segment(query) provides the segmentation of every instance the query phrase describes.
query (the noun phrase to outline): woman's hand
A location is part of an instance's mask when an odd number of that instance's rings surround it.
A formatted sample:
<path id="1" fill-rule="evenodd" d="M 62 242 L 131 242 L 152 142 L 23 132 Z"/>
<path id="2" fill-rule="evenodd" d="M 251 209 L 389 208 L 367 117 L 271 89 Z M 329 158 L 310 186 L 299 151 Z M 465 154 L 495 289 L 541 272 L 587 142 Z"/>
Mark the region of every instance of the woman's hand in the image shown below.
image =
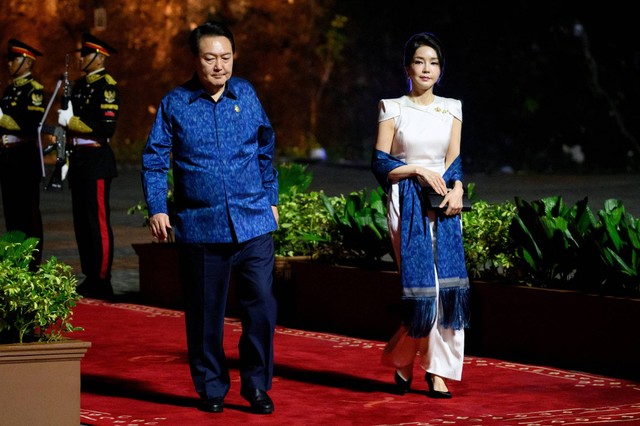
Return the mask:
<path id="1" fill-rule="evenodd" d="M 416 174 L 418 181 L 422 187 L 430 187 L 436 192 L 441 195 L 446 195 L 448 190 L 448 189 L 444 180 L 438 173 L 420 167 L 416 172 Z"/>
<path id="2" fill-rule="evenodd" d="M 462 200 L 464 191 L 458 184 L 445 195 L 443 202 L 448 206 L 444 212 L 445 215 L 451 216 L 459 214 L 462 210 L 463 204 Z"/>

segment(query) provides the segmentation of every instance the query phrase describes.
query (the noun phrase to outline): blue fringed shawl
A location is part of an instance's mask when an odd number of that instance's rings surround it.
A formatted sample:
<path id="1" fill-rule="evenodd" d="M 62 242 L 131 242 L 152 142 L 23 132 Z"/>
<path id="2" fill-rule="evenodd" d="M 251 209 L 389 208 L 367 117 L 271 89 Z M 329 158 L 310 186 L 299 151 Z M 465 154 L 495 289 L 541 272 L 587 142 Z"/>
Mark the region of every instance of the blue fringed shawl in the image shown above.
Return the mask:
<path id="1" fill-rule="evenodd" d="M 460 215 L 453 216 L 437 215 L 436 246 L 437 259 L 434 255 L 429 220 L 423 209 L 422 196 L 422 189 L 416 177 L 399 181 L 401 228 L 400 269 L 403 288 L 402 304 L 403 322 L 407 327 L 411 337 L 427 337 L 436 321 L 438 312 L 436 293 L 436 280 L 433 266 L 435 262 L 438 274 L 440 303 L 442 310 L 441 325 L 446 328 L 459 329 L 468 327 L 469 317 L 469 282 L 465 264 Z M 391 185 L 387 177 L 390 171 L 405 164 L 403 161 L 383 151 L 375 150 L 372 160 L 372 171 L 383 189 L 388 193 Z M 458 156 L 443 175 L 448 187 L 457 180 L 462 180 L 461 160 Z"/>

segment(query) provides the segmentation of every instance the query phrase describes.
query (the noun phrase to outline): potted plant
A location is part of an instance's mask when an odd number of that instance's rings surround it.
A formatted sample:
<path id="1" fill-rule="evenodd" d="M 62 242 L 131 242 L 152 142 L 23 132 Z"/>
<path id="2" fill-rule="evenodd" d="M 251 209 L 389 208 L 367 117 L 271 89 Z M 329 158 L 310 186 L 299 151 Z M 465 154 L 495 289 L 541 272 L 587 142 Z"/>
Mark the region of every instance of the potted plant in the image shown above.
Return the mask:
<path id="1" fill-rule="evenodd" d="M 172 242 L 161 242 L 153 241 L 145 243 L 133 243 L 132 247 L 138 256 L 139 266 L 140 299 L 141 303 L 153 306 L 180 309 L 184 306 L 180 284 L 177 246 Z M 167 176 L 168 183 L 167 204 L 170 218 L 175 213 L 175 204 L 173 180 L 173 170 L 169 169 Z M 148 226 L 149 214 L 147 203 L 142 200 L 128 209 L 128 214 L 138 214 L 142 216 L 142 226 Z"/>
<path id="2" fill-rule="evenodd" d="M 23 232 L 13 231 L 4 234 L 0 240 L 0 374 L 3 381 L 0 391 L 0 411 L 4 420 L 11 424 L 80 424 L 80 361 L 91 343 L 67 338 L 66 334 L 82 329 L 71 324 L 73 308 L 81 297 L 75 290 L 77 281 L 71 267 L 52 257 L 32 271 L 29 267 L 38 242 L 37 238 L 26 238 Z M 33 402 L 37 400 L 37 409 L 33 409 Z"/>
<path id="3" fill-rule="evenodd" d="M 636 361 L 640 353 L 629 337 L 640 320 L 640 284 L 638 276 L 640 257 L 640 222 L 625 211 L 621 201 L 609 199 L 598 213 L 591 212 L 585 200 L 567 207 L 558 196 L 529 202 L 516 197 L 515 201 L 493 204 L 473 199 L 473 209 L 462 214 L 463 238 L 472 296 L 471 326 L 467 333 L 467 350 L 478 355 L 528 362 L 536 362 L 636 378 L 640 377 Z M 332 197 L 320 196 L 337 207 L 327 206 L 335 226 L 329 229 L 329 238 L 316 247 L 321 252 L 310 260 L 292 262 L 292 279 L 295 290 L 295 318 L 301 328 L 340 332 L 360 337 L 382 339 L 388 338 L 397 324 L 393 302 L 399 297 L 400 279 L 393 267 L 386 270 L 381 266 L 389 259 L 384 218 L 386 214 L 381 192 L 377 190 L 355 192 L 337 203 Z M 611 347 L 624 345 L 623 350 L 611 351 Z M 594 332 L 598 335 L 599 344 L 593 345 Z"/>
<path id="4" fill-rule="evenodd" d="M 497 241 L 503 241 L 500 256 L 493 255 L 505 267 L 484 276 L 481 271 L 472 279 L 472 324 L 468 334 L 470 352 L 480 355 L 525 362 L 545 363 L 557 366 L 639 379 L 640 373 L 637 363 L 640 352 L 630 337 L 635 331 L 635 324 L 640 323 L 640 221 L 627 213 L 620 200 L 608 200 L 596 214 L 589 208 L 586 198 L 571 206 L 564 203 L 561 197 L 549 197 L 529 202 L 516 196 L 514 214 L 510 220 L 506 215 Z"/>
<path id="5" fill-rule="evenodd" d="M 323 193 L 317 193 L 322 213 L 327 219 L 326 233 L 311 259 L 291 261 L 292 287 L 290 304 L 293 308 L 296 327 L 315 330 L 336 332 L 366 338 L 387 338 L 397 325 L 397 319 L 394 313 L 394 304 L 399 300 L 401 288 L 399 275 L 396 270 L 388 235 L 384 195 L 380 187 L 373 190 L 362 189 L 349 194 L 329 197 Z"/>
<path id="6" fill-rule="evenodd" d="M 312 180 L 312 175 L 307 170 L 307 165 L 296 163 L 283 163 L 277 166 L 279 185 L 279 221 L 278 228 L 273 234 L 275 255 L 283 261 L 287 258 L 304 258 L 317 256 L 322 245 L 330 241 L 332 221 L 324 207 L 321 199 L 322 191 L 308 191 Z"/>
<path id="7" fill-rule="evenodd" d="M 509 201 L 501 203 L 491 203 L 481 200 L 474 201 L 472 210 L 462 214 L 463 240 L 467 270 L 470 280 L 481 279 L 486 280 L 497 279 L 501 280 L 512 279 L 517 275 L 512 244 L 508 231 L 511 223 L 516 214 L 516 207 L 514 203 Z"/>

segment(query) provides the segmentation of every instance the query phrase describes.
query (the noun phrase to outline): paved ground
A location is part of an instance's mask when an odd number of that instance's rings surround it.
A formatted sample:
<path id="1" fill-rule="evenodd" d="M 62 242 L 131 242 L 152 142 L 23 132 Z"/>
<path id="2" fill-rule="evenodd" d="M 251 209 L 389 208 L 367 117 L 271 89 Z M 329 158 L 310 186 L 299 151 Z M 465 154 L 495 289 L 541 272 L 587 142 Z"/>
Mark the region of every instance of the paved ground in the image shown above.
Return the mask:
<path id="1" fill-rule="evenodd" d="M 467 181 L 476 183 L 477 198 L 491 202 L 501 202 L 519 196 L 527 200 L 533 200 L 548 196 L 561 195 L 567 203 L 573 203 L 587 196 L 593 210 L 599 210 L 607 198 L 615 198 L 623 201 L 627 210 L 636 217 L 640 217 L 640 175 L 577 176 L 573 175 L 532 175 L 526 176 L 504 175 L 467 175 Z M 112 281 L 117 294 L 135 294 L 139 287 L 138 272 L 138 260 L 131 244 L 152 241 L 149 232 L 142 224 L 141 215 L 127 215 L 127 210 L 143 198 L 138 167 L 131 165 L 120 166 L 120 176 L 113 181 L 111 202 L 112 212 L 112 221 L 115 237 L 115 251 Z M 82 280 L 72 223 L 70 192 L 66 184 L 62 192 L 42 192 L 41 202 L 45 229 L 44 258 L 54 256 L 71 265 Z M 322 190 L 329 195 L 345 194 L 365 188 L 372 189 L 378 185 L 367 167 L 345 166 L 326 164 L 309 164 L 313 178 L 311 190 Z M 4 217 L 0 209 L 0 231 L 4 231 Z"/>

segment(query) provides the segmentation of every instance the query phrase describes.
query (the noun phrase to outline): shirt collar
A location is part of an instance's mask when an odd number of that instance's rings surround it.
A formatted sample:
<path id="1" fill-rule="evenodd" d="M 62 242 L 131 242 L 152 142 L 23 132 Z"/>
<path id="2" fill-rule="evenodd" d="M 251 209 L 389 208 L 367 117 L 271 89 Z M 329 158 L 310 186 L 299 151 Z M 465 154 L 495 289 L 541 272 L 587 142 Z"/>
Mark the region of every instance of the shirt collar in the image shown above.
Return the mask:
<path id="1" fill-rule="evenodd" d="M 23 86 L 28 83 L 32 81 L 33 79 L 31 75 L 31 72 L 27 72 L 29 73 L 24 74 L 19 77 L 13 79 L 13 82 L 14 86 L 19 87 Z"/>
<path id="2" fill-rule="evenodd" d="M 98 69 L 97 69 L 87 74 L 88 75 L 92 75 L 100 73 L 100 74 L 104 74 L 105 72 L 105 68 L 103 67 Z"/>
<path id="3" fill-rule="evenodd" d="M 202 97 L 212 100 L 210 96 L 204 89 L 196 73 L 186 85 L 186 88 L 191 91 L 190 100 L 190 104 L 200 97 Z M 228 97 L 233 99 L 237 99 L 236 81 L 232 78 L 231 78 L 226 82 L 224 91 L 221 96 L 221 98 Z"/>
<path id="4" fill-rule="evenodd" d="M 86 75 L 85 78 L 88 83 L 93 83 L 106 75 L 106 71 L 104 67 L 100 69 L 96 70 Z"/>

